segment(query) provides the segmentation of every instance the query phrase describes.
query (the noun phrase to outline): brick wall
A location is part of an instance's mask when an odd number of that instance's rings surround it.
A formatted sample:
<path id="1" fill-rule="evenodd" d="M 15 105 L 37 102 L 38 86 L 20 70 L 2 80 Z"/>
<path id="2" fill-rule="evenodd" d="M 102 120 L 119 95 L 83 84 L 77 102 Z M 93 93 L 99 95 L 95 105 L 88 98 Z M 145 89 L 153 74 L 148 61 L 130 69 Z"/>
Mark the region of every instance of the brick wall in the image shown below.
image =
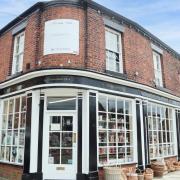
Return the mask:
<path id="1" fill-rule="evenodd" d="M 105 46 L 105 28 L 103 20 L 103 15 L 88 6 L 87 11 L 82 8 L 65 6 L 63 7 L 47 7 L 44 11 L 34 12 L 29 18 L 25 35 L 25 41 L 24 62 L 23 69 L 24 73 L 29 63 L 31 70 L 37 68 L 60 67 L 84 69 L 85 68 L 100 72 L 105 72 L 106 63 Z M 126 73 L 128 78 L 137 82 L 154 87 L 154 82 L 153 57 L 151 43 L 148 39 L 132 28 L 125 26 L 125 31 L 123 34 L 123 52 L 124 72 Z M 60 18 L 75 19 L 80 21 L 80 51 L 79 55 L 65 54 L 56 54 L 43 56 L 44 30 L 44 25 L 47 20 L 57 19 Z M 180 96 L 180 89 L 178 88 L 180 85 L 180 61 L 174 58 L 171 54 L 164 50 L 162 59 L 163 61 L 163 77 L 165 88 L 169 89 L 176 95 Z M 6 79 L 10 70 L 12 59 L 12 46 L 13 38 L 10 31 L 0 37 L 0 82 Z"/>
<path id="2" fill-rule="evenodd" d="M 74 7 L 55 7 L 51 8 L 52 7 L 49 8 L 43 12 L 42 16 L 41 29 L 40 36 L 40 40 L 41 44 L 40 45 L 39 60 L 41 61 L 40 65 L 37 67 L 67 67 L 84 68 L 85 54 L 85 12 L 83 9 Z M 49 55 L 43 56 L 44 33 L 44 26 L 45 22 L 49 20 L 53 20 L 54 19 L 72 19 L 79 20 L 80 24 L 80 51 L 79 55 L 63 54 L 59 54 Z M 68 62 L 69 60 L 70 62 L 70 63 Z"/>
<path id="3" fill-rule="evenodd" d="M 20 166 L 16 166 L 5 164 L 0 164 L 0 179 L 3 178 L 9 180 L 21 180 L 22 175 L 23 171 L 23 168 Z"/>

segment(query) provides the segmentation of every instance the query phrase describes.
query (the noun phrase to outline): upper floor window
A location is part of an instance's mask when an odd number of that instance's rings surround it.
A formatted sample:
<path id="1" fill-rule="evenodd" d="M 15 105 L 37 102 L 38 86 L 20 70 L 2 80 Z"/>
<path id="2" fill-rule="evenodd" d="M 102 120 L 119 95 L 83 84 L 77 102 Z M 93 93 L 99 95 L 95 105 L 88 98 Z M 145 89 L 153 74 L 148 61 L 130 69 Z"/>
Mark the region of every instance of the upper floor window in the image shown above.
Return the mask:
<path id="1" fill-rule="evenodd" d="M 14 41 L 14 50 L 13 57 L 12 70 L 12 74 L 14 74 L 18 72 L 21 72 L 23 68 L 23 61 L 24 49 L 24 45 L 25 33 L 23 32 L 15 36 Z"/>
<path id="2" fill-rule="evenodd" d="M 154 67 L 155 78 L 155 82 L 156 86 L 161 86 L 162 87 L 163 86 L 162 75 L 161 61 L 161 57 L 160 54 L 156 53 L 158 52 L 153 51 L 153 55 Z"/>
<path id="3" fill-rule="evenodd" d="M 117 32 L 110 29 L 106 28 L 106 32 L 105 36 L 106 40 L 106 69 L 111 71 L 123 73 L 122 53 L 121 36 L 121 34 Z"/>

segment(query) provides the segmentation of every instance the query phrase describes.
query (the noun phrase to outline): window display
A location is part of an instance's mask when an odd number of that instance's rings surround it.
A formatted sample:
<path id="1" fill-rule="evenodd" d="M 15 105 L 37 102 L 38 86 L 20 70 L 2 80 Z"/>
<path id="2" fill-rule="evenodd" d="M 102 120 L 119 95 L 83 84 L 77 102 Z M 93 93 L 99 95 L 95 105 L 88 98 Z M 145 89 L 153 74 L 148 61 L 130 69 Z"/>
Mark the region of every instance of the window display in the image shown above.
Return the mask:
<path id="1" fill-rule="evenodd" d="M 170 156 L 175 155 L 175 147 L 174 134 L 175 132 L 173 127 L 173 123 L 174 123 L 172 114 L 173 110 L 174 109 L 165 106 L 157 105 L 159 104 L 148 103 L 148 116 L 147 120 L 148 122 L 149 142 L 149 147 L 150 157 L 151 159 L 155 159 L 161 157 L 166 157 Z"/>
<path id="2" fill-rule="evenodd" d="M 4 100 L 3 105 L 2 123 L 1 130 L 0 152 L 0 161 L 4 162 L 8 162 L 12 163 L 21 164 L 23 163 L 24 150 L 25 138 L 25 133 L 26 113 L 26 97 L 24 96 L 20 96 L 22 97 L 11 98 L 7 100 Z"/>
<path id="3" fill-rule="evenodd" d="M 98 134 L 99 156 L 99 166 L 108 165 L 117 165 L 123 163 L 127 163 L 134 162 L 134 156 L 133 145 L 134 147 L 133 135 L 134 131 L 133 130 L 133 124 L 132 105 L 132 101 L 126 99 L 122 99 L 118 97 L 112 96 L 99 95 L 98 106 Z"/>

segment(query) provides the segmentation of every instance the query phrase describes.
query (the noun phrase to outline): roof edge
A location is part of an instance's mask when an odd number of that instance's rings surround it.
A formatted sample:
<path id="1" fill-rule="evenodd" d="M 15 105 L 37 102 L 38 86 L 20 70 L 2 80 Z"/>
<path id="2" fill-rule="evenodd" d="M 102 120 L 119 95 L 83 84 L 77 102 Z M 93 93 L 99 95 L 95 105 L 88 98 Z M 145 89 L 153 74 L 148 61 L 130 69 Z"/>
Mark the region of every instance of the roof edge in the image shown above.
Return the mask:
<path id="1" fill-rule="evenodd" d="M 147 30 L 137 23 L 123 16 L 116 12 L 109 9 L 104 6 L 97 3 L 91 0 L 63 0 L 65 1 L 53 0 L 55 1 L 39 2 L 37 3 L 32 6 L 17 17 L 5 26 L 0 30 L 0 36 L 7 31 L 16 24 L 38 9 L 40 9 L 44 7 L 44 6 L 49 7 L 47 6 L 63 5 L 67 5 L 82 6 L 86 7 L 86 5 L 96 10 L 99 10 L 104 14 L 108 16 L 112 17 L 116 20 L 120 22 L 121 24 L 125 24 L 130 27 L 135 29 L 136 31 L 140 33 L 144 36 L 148 38 L 151 42 L 170 53 L 176 58 L 179 60 L 180 60 L 180 53 L 179 53 L 173 49 L 168 45 Z"/>

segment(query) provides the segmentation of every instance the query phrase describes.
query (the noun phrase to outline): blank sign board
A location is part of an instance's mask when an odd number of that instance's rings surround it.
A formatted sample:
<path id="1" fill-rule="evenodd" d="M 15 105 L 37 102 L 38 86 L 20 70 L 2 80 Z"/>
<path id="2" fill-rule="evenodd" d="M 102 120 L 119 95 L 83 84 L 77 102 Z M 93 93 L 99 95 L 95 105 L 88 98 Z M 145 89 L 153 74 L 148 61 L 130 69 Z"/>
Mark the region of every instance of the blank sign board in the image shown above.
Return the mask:
<path id="1" fill-rule="evenodd" d="M 57 20 L 52 20 L 45 22 L 44 41 L 44 55 L 53 54 L 66 53 L 79 55 L 79 21 L 70 19 L 55 19 Z"/>

